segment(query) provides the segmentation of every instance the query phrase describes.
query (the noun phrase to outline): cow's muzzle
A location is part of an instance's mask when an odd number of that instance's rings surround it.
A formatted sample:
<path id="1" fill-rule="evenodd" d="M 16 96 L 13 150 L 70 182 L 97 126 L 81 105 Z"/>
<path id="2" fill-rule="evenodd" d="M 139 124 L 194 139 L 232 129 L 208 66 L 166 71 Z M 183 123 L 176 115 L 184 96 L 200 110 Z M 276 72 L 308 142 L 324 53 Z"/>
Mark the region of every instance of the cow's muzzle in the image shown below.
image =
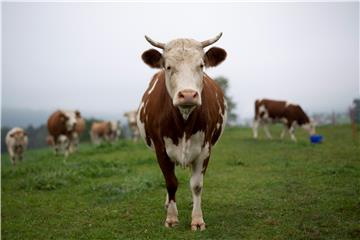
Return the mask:
<path id="1" fill-rule="evenodd" d="M 190 89 L 186 89 L 178 92 L 176 101 L 175 106 L 183 108 L 192 108 L 192 107 L 200 105 L 200 97 L 198 92 Z"/>

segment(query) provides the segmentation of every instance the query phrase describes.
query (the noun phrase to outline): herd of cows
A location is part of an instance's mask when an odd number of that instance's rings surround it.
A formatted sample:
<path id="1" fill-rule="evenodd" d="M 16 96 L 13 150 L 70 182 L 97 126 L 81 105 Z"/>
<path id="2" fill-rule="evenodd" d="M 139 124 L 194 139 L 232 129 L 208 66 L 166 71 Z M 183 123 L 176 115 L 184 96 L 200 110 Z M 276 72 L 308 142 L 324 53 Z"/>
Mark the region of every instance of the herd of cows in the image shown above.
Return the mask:
<path id="1" fill-rule="evenodd" d="M 140 134 L 147 146 L 154 150 L 159 165 L 165 179 L 167 191 L 165 204 L 166 210 L 165 227 L 173 227 L 179 223 L 175 195 L 179 184 L 175 174 L 175 166 L 190 167 L 192 174 L 190 181 L 193 202 L 191 230 L 205 230 L 205 224 L 201 207 L 201 198 L 203 187 L 203 178 L 207 168 L 212 148 L 220 138 L 227 121 L 227 106 L 223 92 L 213 79 L 204 73 L 204 67 L 215 67 L 225 60 L 227 54 L 224 49 L 217 47 L 212 47 L 205 52 L 205 48 L 218 41 L 222 35 L 221 33 L 215 37 L 201 42 L 190 39 L 176 39 L 166 43 L 157 42 L 146 36 L 146 40 L 154 47 L 162 49 L 162 53 L 153 48 L 146 51 L 141 55 L 143 60 L 149 67 L 161 69 L 153 77 L 143 96 L 138 110 L 126 114 L 136 142 Z M 258 137 L 258 126 L 263 126 L 267 137 L 272 138 L 267 126 L 271 122 L 282 122 L 285 127 L 281 137 L 288 131 L 292 140 L 296 141 L 294 130 L 297 125 L 308 131 L 310 135 L 315 134 L 315 126 L 299 105 L 283 101 L 264 99 L 255 101 L 255 114 L 253 128 L 254 139 Z M 76 151 L 79 141 L 79 136 L 85 128 L 84 121 L 78 111 L 57 111 L 48 118 L 48 142 L 54 147 L 55 153 L 62 151 L 66 154 Z M 14 128 L 6 135 L 6 142 L 10 157 L 15 165 L 15 158 L 21 159 L 28 140 L 25 132 L 19 128 Z M 111 142 L 116 140 L 120 133 L 119 123 L 115 122 L 99 122 L 92 125 L 90 134 L 93 142 L 97 143 L 102 140 Z"/>

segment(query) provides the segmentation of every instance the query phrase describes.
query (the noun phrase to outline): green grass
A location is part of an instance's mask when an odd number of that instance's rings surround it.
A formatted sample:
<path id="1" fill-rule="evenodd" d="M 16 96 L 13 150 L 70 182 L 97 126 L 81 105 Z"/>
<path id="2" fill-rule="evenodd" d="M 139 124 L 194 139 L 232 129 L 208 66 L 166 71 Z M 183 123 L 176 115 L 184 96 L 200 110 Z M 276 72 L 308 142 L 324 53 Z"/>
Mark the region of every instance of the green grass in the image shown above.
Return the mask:
<path id="1" fill-rule="evenodd" d="M 2 184 L 1 232 L 3 239 L 360 239 L 360 151 L 358 143 L 352 140 L 350 126 L 321 127 L 317 131 L 324 136 L 324 144 L 311 145 L 302 129 L 297 131 L 298 143 L 291 142 L 287 137 L 285 141 L 260 139 L 256 141 L 251 138 L 251 130 L 235 128 L 226 130 L 220 141 L 214 149 L 204 181 L 203 202 L 203 211 L 207 229 L 203 232 L 194 232 L 190 231 L 191 213 L 191 193 L 189 187 L 189 170 L 177 168 L 177 175 L 180 183 L 177 195 L 180 225 L 173 229 L 166 229 L 163 225 L 165 218 L 164 204 L 165 196 L 165 187 L 163 178 L 153 153 L 142 144 L 121 141 L 113 146 L 103 145 L 96 147 L 84 144 L 80 146 L 80 151 L 64 161 L 62 157 L 55 157 L 50 149 L 27 151 L 26 160 L 15 167 L 11 166 L 7 154 L 3 155 L 1 160 Z M 276 137 L 280 134 L 280 128 L 275 126 L 272 131 Z M 265 135 L 260 130 L 260 136 Z"/>

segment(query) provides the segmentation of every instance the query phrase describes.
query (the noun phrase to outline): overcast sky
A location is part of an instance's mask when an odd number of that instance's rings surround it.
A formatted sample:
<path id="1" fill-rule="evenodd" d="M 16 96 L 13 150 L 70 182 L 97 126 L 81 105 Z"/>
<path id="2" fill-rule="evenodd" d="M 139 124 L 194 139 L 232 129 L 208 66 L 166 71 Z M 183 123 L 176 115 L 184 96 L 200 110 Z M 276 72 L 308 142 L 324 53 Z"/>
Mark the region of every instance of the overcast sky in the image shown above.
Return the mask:
<path id="1" fill-rule="evenodd" d="M 121 115 L 125 111 L 137 108 L 149 81 L 156 70 L 150 68 L 141 61 L 142 52 L 152 47 L 143 39 L 145 34 L 156 40 L 164 42 L 180 37 L 197 39 L 201 41 L 223 32 L 223 36 L 215 45 L 224 48 L 228 54 L 228 58 L 218 67 L 206 70 L 211 77 L 224 76 L 230 80 L 230 93 L 237 105 L 236 112 L 240 118 L 253 117 L 254 99 L 263 97 L 293 101 L 299 103 L 310 113 L 318 112 L 345 111 L 355 97 L 359 97 L 359 2 L 331 3 L 136 3 L 2 3 L 2 108 L 26 108 L 36 110 L 51 110 L 59 108 L 74 109 L 94 113 L 98 112 L 117 113 Z"/>

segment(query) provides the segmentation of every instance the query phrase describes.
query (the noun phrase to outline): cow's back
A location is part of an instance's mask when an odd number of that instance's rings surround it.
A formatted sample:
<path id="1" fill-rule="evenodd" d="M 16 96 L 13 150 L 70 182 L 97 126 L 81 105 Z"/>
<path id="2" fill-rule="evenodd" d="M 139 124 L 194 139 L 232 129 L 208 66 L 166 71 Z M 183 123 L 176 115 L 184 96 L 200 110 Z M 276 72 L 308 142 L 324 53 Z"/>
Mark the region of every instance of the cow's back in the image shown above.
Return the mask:
<path id="1" fill-rule="evenodd" d="M 261 114 L 264 113 L 264 114 L 267 113 L 268 117 L 270 117 L 272 119 L 279 119 L 284 117 L 286 106 L 286 102 L 284 101 L 280 101 L 265 99 L 261 99 L 263 100 L 257 100 L 255 104 L 257 113 L 258 114 L 262 117 Z"/>

